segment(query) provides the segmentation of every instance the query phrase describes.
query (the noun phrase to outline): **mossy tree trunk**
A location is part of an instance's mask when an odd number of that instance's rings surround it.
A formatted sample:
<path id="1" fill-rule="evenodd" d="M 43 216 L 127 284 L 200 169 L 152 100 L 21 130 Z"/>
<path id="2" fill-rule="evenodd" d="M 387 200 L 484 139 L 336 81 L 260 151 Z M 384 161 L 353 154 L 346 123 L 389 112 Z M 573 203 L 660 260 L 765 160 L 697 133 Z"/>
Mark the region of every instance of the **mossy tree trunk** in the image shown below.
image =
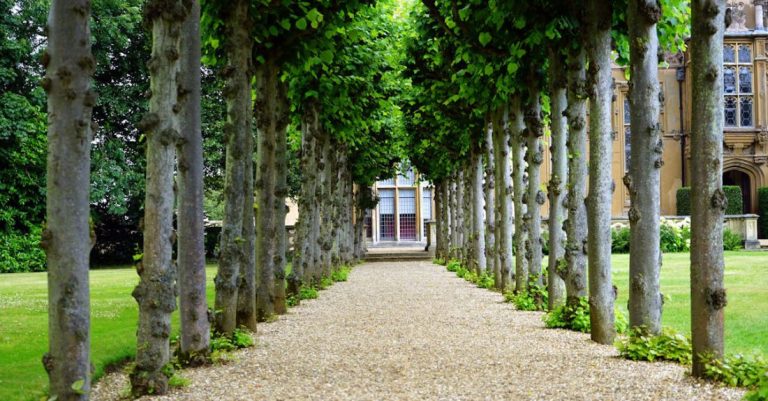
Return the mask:
<path id="1" fill-rule="evenodd" d="M 250 38 L 250 18 L 248 14 L 248 3 L 243 0 L 237 0 L 224 16 L 228 30 L 228 41 L 224 44 L 227 57 L 227 65 L 223 72 L 226 82 L 224 93 L 227 105 L 227 121 L 224 127 L 226 146 L 226 158 L 224 192 L 225 203 L 218 269 L 215 281 L 215 331 L 227 335 L 231 334 L 237 326 L 238 314 L 238 289 L 240 281 L 243 258 L 243 221 L 245 190 L 245 158 L 252 154 L 247 147 L 247 138 L 251 133 L 251 66 L 250 62 L 252 42 Z"/>
<path id="2" fill-rule="evenodd" d="M 208 363 L 210 349 L 210 326 L 206 296 L 206 285 L 203 200 L 203 155 L 201 121 L 201 66 L 200 5 L 198 1 L 193 1 L 191 10 L 184 24 L 182 43 L 182 59 L 179 85 L 187 95 L 182 104 L 181 134 L 183 138 L 178 145 L 178 249 L 177 253 L 180 319 L 180 362 L 193 366 Z"/>
<path id="3" fill-rule="evenodd" d="M 526 204 L 523 199 L 526 192 L 524 173 L 526 169 L 525 156 L 526 148 L 523 136 L 525 128 L 524 118 L 519 99 L 515 98 L 510 105 L 509 118 L 513 170 L 514 232 L 513 240 L 515 252 L 515 291 L 520 292 L 526 289 L 528 281 L 528 268 L 526 254 L 526 243 L 528 239 L 528 235 L 524 217 L 526 213 Z"/>
<path id="4" fill-rule="evenodd" d="M 471 188 L 469 192 L 471 194 L 472 210 L 472 227 L 474 263 L 475 270 L 479 276 L 486 272 L 488 264 L 486 256 L 485 229 L 484 213 L 483 166 L 483 156 L 481 146 L 476 144 L 472 150 L 471 165 Z"/>
<path id="5" fill-rule="evenodd" d="M 567 94 L 568 106 L 566 110 L 569 131 L 567 141 L 568 163 L 568 178 L 566 202 L 567 216 L 565 223 L 566 238 L 565 255 L 566 266 L 565 275 L 566 303 L 572 306 L 578 305 L 580 297 L 586 297 L 587 279 L 587 212 L 585 203 L 587 186 L 587 148 L 586 115 L 587 105 L 585 52 L 583 48 L 569 49 L 567 60 L 568 89 Z"/>
<path id="6" fill-rule="evenodd" d="M 615 336 L 614 317 L 614 303 L 616 294 L 612 283 L 611 268 L 611 210 L 613 186 L 611 171 L 612 166 L 613 132 L 611 121 L 613 90 L 611 71 L 611 30 L 612 2 L 608 0 L 589 0 L 588 5 L 588 25 L 590 42 L 588 48 L 590 64 L 590 104 L 589 125 L 590 147 L 588 211 L 587 215 L 589 235 L 588 248 L 590 321 L 591 321 L 591 340 L 603 344 L 612 344 Z"/>
<path id="7" fill-rule="evenodd" d="M 561 54 L 554 49 L 550 49 L 550 95 L 551 127 L 550 152 L 552 160 L 552 166 L 548 188 L 549 202 L 549 216 L 548 223 L 549 237 L 548 274 L 548 309 L 552 310 L 565 302 L 564 274 L 559 267 L 564 260 L 565 236 L 563 230 L 563 225 L 565 218 L 565 207 L 564 202 L 566 194 L 565 185 L 567 178 L 567 166 L 568 154 L 566 146 L 568 132 L 566 119 L 564 115 L 567 105 L 565 67 L 561 59 Z"/>
<path id="8" fill-rule="evenodd" d="M 663 149 L 659 119 L 660 108 L 658 74 L 658 48 L 657 23 L 661 16 L 661 7 L 658 0 L 629 0 L 628 16 L 630 52 L 631 90 L 629 94 L 632 129 L 630 166 L 624 182 L 630 194 L 631 206 L 628 214 L 630 225 L 630 246 L 629 287 L 629 322 L 631 327 L 645 327 L 651 334 L 659 334 L 661 329 L 662 302 L 659 279 L 662 255 L 660 248 L 660 171 L 663 163 L 661 154 Z"/>
<path id="9" fill-rule="evenodd" d="M 281 81 L 279 77 L 275 75 L 274 80 L 270 79 L 276 86 L 274 93 L 276 94 L 273 120 L 275 124 L 275 163 L 272 167 L 275 175 L 274 200 L 274 226 L 271 231 L 275 233 L 274 238 L 268 239 L 274 248 L 273 252 L 274 258 L 274 312 L 280 315 L 287 313 L 286 278 L 286 264 L 287 238 L 285 224 L 287 210 L 286 199 L 288 194 L 287 174 L 288 170 L 287 151 L 287 127 L 290 120 L 290 107 L 287 92 L 287 84 Z"/>
<path id="10" fill-rule="evenodd" d="M 693 376 L 704 377 L 706 355 L 722 358 L 724 350 L 724 308 L 727 302 L 723 279 L 724 267 L 722 242 L 723 216 L 727 203 L 722 187 L 723 97 L 723 46 L 725 0 L 695 0 L 691 2 L 692 16 L 691 58 L 692 76 L 692 107 L 696 112 L 692 121 L 691 138 L 692 172 L 691 227 L 691 307 L 693 362 Z"/>
<path id="11" fill-rule="evenodd" d="M 166 394 L 168 388 L 168 379 L 166 366 L 170 360 L 169 338 L 171 333 L 171 314 L 176 308 L 176 270 L 172 259 L 173 247 L 176 235 L 173 228 L 174 202 L 174 170 L 176 159 L 176 145 L 180 138 L 179 104 L 184 96 L 179 96 L 180 44 L 180 34 L 189 10 L 183 2 L 154 0 L 146 3 L 144 14 L 151 27 L 152 37 L 152 50 L 149 64 L 151 97 L 149 103 L 149 113 L 142 119 L 141 128 L 147 137 L 146 154 L 146 193 L 143 226 L 144 237 L 143 258 L 137 269 L 140 280 L 132 295 L 139 305 L 136 364 L 130 375 L 133 396 Z"/>
<path id="12" fill-rule="evenodd" d="M 301 190 L 298 203 L 299 209 L 299 217 L 294 244 L 294 255 L 292 271 L 292 275 L 299 281 L 309 284 L 305 281 L 308 277 L 306 273 L 312 271 L 314 242 L 313 241 L 312 229 L 318 216 L 314 196 L 318 179 L 315 152 L 315 138 L 318 121 L 317 104 L 308 104 L 302 116 L 302 140 L 300 161 L 302 173 Z"/>
<path id="13" fill-rule="evenodd" d="M 90 17 L 90 2 L 85 0 L 52 0 L 48 21 L 48 46 L 43 58 L 46 74 L 41 83 L 48 94 L 48 146 L 46 188 L 46 226 L 43 232 L 41 244 L 47 255 L 48 283 L 48 318 L 49 352 L 44 355 L 43 364 L 49 376 L 49 395 L 62 401 L 87 400 L 91 387 L 90 338 L 89 257 L 95 237 L 89 225 L 90 147 L 95 127 L 91 119 L 96 94 L 91 88 L 91 79 L 96 65 L 91 52 Z"/>

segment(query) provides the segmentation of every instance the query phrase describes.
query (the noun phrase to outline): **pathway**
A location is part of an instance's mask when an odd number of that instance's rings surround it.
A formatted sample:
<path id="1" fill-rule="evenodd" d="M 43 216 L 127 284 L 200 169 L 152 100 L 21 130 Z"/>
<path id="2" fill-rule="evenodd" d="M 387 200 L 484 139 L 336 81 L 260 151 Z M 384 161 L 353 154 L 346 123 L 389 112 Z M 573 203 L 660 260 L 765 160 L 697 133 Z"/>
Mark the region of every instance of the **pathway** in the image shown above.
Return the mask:
<path id="1" fill-rule="evenodd" d="M 322 293 L 318 300 L 305 302 L 275 323 L 259 325 L 258 347 L 240 351 L 234 363 L 187 371 L 183 373 L 193 384 L 152 400 L 566 400 L 738 400 L 743 392 L 697 382 L 686 376 L 684 368 L 673 364 L 632 362 L 617 358 L 613 347 L 593 344 L 585 334 L 543 328 L 540 313 L 514 311 L 510 304 L 503 303 L 500 294 L 477 288 L 430 262 L 402 262 L 398 263 L 370 263 L 355 268 L 349 282 L 339 283 Z M 96 387 L 92 400 L 111 400 L 127 384 L 124 376 L 118 374 L 106 378 Z"/>

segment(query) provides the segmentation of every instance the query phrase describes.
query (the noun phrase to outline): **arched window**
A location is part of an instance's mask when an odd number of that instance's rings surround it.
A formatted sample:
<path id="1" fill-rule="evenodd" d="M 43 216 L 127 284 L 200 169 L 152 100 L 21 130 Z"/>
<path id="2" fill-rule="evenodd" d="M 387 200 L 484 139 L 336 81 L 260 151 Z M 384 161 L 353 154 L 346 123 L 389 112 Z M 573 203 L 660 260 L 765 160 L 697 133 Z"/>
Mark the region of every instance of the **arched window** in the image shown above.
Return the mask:
<path id="1" fill-rule="evenodd" d="M 724 117 L 725 127 L 750 127 L 754 126 L 753 101 L 753 82 L 752 45 L 747 43 L 726 43 L 724 47 L 724 67 L 723 71 L 724 99 Z"/>

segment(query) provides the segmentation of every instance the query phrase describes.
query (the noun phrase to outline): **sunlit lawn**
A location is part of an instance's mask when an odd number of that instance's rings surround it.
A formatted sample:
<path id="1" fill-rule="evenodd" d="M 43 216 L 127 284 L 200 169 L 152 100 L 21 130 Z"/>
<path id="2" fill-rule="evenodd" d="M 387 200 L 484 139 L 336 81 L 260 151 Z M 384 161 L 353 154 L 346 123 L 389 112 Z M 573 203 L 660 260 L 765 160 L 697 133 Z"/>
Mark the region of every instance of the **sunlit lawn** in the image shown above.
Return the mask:
<path id="1" fill-rule="evenodd" d="M 40 360 L 47 347 L 47 294 L 46 273 L 0 274 L 0 401 L 23 401 L 39 398 L 48 382 Z M 768 355 L 768 252 L 727 252 L 726 257 L 726 285 L 728 292 L 728 305 L 726 309 L 726 348 L 728 352 L 752 353 L 759 352 Z M 101 375 L 105 366 L 133 355 L 135 351 L 135 335 L 137 315 L 137 305 L 130 294 L 139 279 L 132 268 L 91 271 L 92 322 L 92 356 L 97 376 Z M 665 324 L 687 333 L 690 328 L 689 317 L 689 254 L 665 254 L 662 270 L 662 290 L 668 297 L 664 310 L 663 320 Z M 626 313 L 628 270 L 628 255 L 613 255 L 614 281 L 619 288 L 618 304 Z M 215 268 L 208 266 L 208 299 L 212 303 Z M 174 314 L 174 327 L 178 329 L 178 314 Z"/>
<path id="2" fill-rule="evenodd" d="M 41 398 L 47 383 L 47 376 L 40 361 L 42 356 L 47 350 L 47 286 L 45 273 L 0 274 L 0 401 L 23 401 Z M 100 376 L 107 365 L 122 360 L 135 354 L 136 340 L 137 304 L 130 294 L 139 280 L 134 268 L 96 270 L 91 271 L 92 360 L 96 370 L 96 376 Z M 216 269 L 210 266 L 207 270 L 209 303 L 213 298 L 213 279 Z M 173 314 L 173 327 L 178 331 L 178 313 Z"/>
<path id="3" fill-rule="evenodd" d="M 728 303 L 725 310 L 726 344 L 726 353 L 758 354 L 768 355 L 768 252 L 742 252 L 726 252 L 725 261 L 725 281 Z M 688 253 L 664 254 L 661 275 L 661 291 L 668 297 L 663 309 L 662 321 L 664 325 L 670 326 L 689 335 L 690 327 L 690 274 Z M 626 314 L 628 295 L 628 272 L 629 268 L 628 255 L 613 255 L 613 279 L 619 290 L 617 304 Z"/>

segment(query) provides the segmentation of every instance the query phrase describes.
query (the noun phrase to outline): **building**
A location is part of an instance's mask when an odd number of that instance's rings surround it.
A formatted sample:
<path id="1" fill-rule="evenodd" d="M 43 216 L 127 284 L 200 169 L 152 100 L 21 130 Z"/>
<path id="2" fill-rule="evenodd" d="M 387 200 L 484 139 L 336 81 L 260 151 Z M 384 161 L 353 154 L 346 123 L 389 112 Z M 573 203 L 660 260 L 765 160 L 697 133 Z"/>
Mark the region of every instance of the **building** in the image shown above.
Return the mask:
<path id="1" fill-rule="evenodd" d="M 409 169 L 407 172 L 400 174 L 395 178 L 379 181 L 375 184 L 374 189 L 379 200 L 375 209 L 367 211 L 365 218 L 366 238 L 374 244 L 419 243 L 426 241 L 426 223 L 433 217 L 432 213 L 434 209 L 432 189 L 429 183 L 421 181 L 413 169 Z"/>

